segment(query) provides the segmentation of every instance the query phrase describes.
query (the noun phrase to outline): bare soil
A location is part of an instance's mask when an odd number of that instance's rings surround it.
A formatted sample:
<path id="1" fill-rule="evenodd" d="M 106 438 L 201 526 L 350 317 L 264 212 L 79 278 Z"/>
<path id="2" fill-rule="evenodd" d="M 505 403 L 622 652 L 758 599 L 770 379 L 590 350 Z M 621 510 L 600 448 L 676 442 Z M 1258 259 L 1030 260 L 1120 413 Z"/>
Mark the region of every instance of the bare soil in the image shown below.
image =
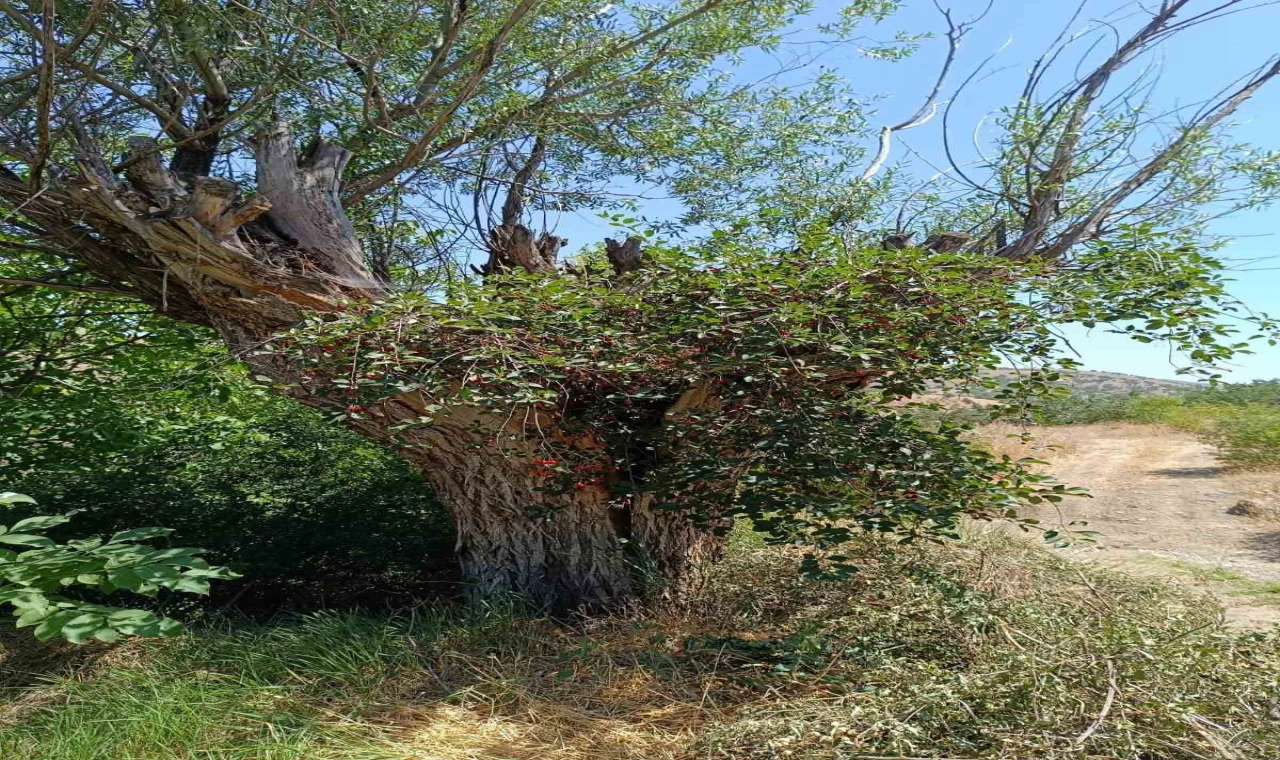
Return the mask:
<path id="1" fill-rule="evenodd" d="M 1236 472 L 1218 463 L 1212 449 L 1186 433 L 1158 426 L 1131 424 L 1100 424 L 1036 430 L 1036 441 L 1027 444 L 1009 436 L 1022 432 L 1009 426 L 990 426 L 982 432 L 993 448 L 1015 456 L 1030 456 L 1050 462 L 1048 470 L 1066 484 L 1088 488 L 1092 498 L 1071 498 L 1036 515 L 1046 523 L 1082 521 L 1101 534 L 1096 545 L 1078 546 L 1065 550 L 1076 556 L 1113 565 L 1131 572 L 1163 575 L 1211 592 L 1222 598 L 1229 621 L 1241 627 L 1258 628 L 1280 623 L 1280 522 L 1230 513 L 1242 499 L 1264 507 L 1280 505 L 1280 472 Z"/>

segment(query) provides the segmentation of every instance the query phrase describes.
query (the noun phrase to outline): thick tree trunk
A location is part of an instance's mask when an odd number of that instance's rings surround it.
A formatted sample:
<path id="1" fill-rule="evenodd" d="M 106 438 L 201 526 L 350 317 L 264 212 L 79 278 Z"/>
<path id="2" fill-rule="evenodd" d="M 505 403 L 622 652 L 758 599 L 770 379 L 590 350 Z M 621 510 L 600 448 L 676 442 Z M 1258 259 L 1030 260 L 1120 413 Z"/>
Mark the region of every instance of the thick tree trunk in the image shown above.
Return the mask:
<path id="1" fill-rule="evenodd" d="M 424 475 L 453 519 L 457 540 L 457 554 L 470 597 L 477 598 L 513 593 L 547 609 L 612 608 L 640 601 L 680 602 L 702 587 L 704 564 L 719 558 L 724 540 L 708 528 L 694 524 L 679 511 L 652 509 L 649 496 L 617 495 L 612 487 L 622 475 L 614 467 L 612 454 L 598 442 L 588 438 L 572 439 L 556 434 L 554 418 L 542 419 L 538 425 L 564 447 L 570 447 L 594 461 L 591 478 L 570 485 L 556 479 L 533 441 L 521 435 L 519 415 L 501 418 L 465 407 L 436 415 L 430 428 L 393 434 L 391 426 L 422 416 L 425 401 L 415 394 L 405 394 L 376 405 L 354 427 L 373 438 L 400 441 L 399 451 Z"/>
<path id="2" fill-rule="evenodd" d="M 672 512 L 636 509 L 611 499 L 605 490 L 595 487 L 564 494 L 538 493 L 539 484 L 517 471 L 523 462 L 499 463 L 478 459 L 457 468 L 424 470 L 440 501 L 452 515 L 457 536 L 457 554 L 470 597 L 479 598 L 512 593 L 549 609 L 611 608 L 639 601 L 681 603 L 703 587 L 703 567 L 721 557 L 723 539 Z"/>
<path id="3" fill-rule="evenodd" d="M 641 568 L 649 582 L 645 590 L 648 599 L 679 604 L 689 599 L 703 588 L 706 568 L 723 557 L 725 539 L 705 526 L 696 524 L 679 513 L 650 508 L 645 499 L 631 513 L 632 532 L 642 557 L 650 564 Z"/>
<path id="4" fill-rule="evenodd" d="M 559 494 L 542 493 L 535 462 L 492 455 L 458 457 L 444 464 L 439 456 L 422 468 L 438 498 L 452 515 L 457 538 L 457 554 L 470 595 L 480 597 L 511 592 L 551 608 L 562 609 L 581 605 L 612 606 L 635 596 L 638 589 L 622 527 L 626 511 L 611 503 L 608 492 L 597 486 Z"/>

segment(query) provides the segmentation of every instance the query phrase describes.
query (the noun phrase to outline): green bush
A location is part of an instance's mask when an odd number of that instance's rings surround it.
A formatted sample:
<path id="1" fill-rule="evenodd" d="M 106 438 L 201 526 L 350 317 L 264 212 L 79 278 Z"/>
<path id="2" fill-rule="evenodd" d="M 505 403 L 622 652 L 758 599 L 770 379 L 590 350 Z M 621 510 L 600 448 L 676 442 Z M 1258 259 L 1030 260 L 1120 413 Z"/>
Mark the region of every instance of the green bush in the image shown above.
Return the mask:
<path id="1" fill-rule="evenodd" d="M 1260 380 L 1245 384 L 1223 384 L 1190 393 L 1186 397 L 1189 404 L 1227 404 L 1236 405 L 1259 404 L 1280 407 L 1280 380 Z"/>
<path id="2" fill-rule="evenodd" d="M 59 545 L 43 533 L 70 520 L 66 515 L 46 515 L 25 518 L 9 526 L 0 525 L 0 544 L 20 549 L 0 548 L 0 603 L 12 607 L 18 628 L 33 627 L 36 638 L 43 641 L 59 637 L 77 645 L 92 638 L 105 642 L 116 642 L 125 636 L 171 636 L 182 630 L 178 621 L 145 610 L 111 607 L 64 595 L 88 588 L 105 596 L 124 591 L 155 597 L 162 589 L 180 593 L 208 594 L 211 580 L 237 577 L 229 568 L 212 566 L 198 555 L 199 549 L 183 548 L 155 549 L 139 542 L 171 534 L 168 528 L 137 528 L 119 532 L 108 538 L 75 539 Z M 0 506 L 34 502 L 29 496 L 5 491 L 0 494 Z"/>
<path id="3" fill-rule="evenodd" d="M 1131 418 L 1140 421 L 1167 425 L 1191 432 L 1216 447 L 1218 458 L 1225 463 L 1247 467 L 1268 467 L 1280 465 L 1280 406 L 1262 402 L 1243 400 L 1253 394 L 1234 396 L 1230 388 L 1222 391 L 1208 391 L 1183 398 L 1171 397 L 1145 397 L 1137 400 L 1130 406 Z"/>
<path id="4" fill-rule="evenodd" d="M 1280 381 L 1260 381 L 1249 384 L 1225 385 L 1196 391 L 1183 395 L 1072 396 L 1044 401 L 1036 413 L 1036 421 L 1048 425 L 1081 424 L 1124 420 L 1167 425 L 1194 433 L 1217 448 L 1219 458 L 1228 464 L 1249 467 L 1265 467 L 1280 466 Z"/>
<path id="5" fill-rule="evenodd" d="M 1128 419 L 1139 422 L 1168 425 L 1191 431 L 1202 429 L 1208 424 L 1209 416 L 1200 405 L 1190 406 L 1184 398 L 1175 396 L 1143 396 L 1131 400 L 1128 409 Z"/>
<path id="6" fill-rule="evenodd" d="M 1039 405 L 1035 414 L 1035 421 L 1044 425 L 1090 424 L 1126 420 L 1132 418 L 1131 405 L 1141 397 L 1134 394 L 1125 395 L 1103 394 L 1081 394 L 1044 399 Z"/>
<path id="7" fill-rule="evenodd" d="M 391 452 L 290 401 L 242 391 L 223 404 L 208 400 L 169 399 L 161 409 L 147 409 L 145 396 L 138 405 L 111 406 L 99 400 L 118 434 L 105 444 L 91 436 L 76 416 L 60 427 L 57 417 L 36 432 L 54 442 L 32 462 L 0 461 L 0 475 L 10 487 L 32 494 L 45 506 L 57 512 L 78 511 L 77 529 L 105 534 L 141 524 L 162 524 L 173 528 L 184 542 L 204 547 L 212 560 L 231 565 L 246 576 L 243 582 L 223 586 L 222 595 L 238 594 L 242 585 L 252 582 L 252 591 L 240 601 L 270 606 L 283 602 L 304 606 L 320 602 L 343 603 L 345 594 L 362 601 L 371 588 L 392 591 L 421 580 L 423 567 L 445 562 L 452 549 L 451 525 L 424 480 Z"/>
<path id="8" fill-rule="evenodd" d="M 1238 406 L 1212 406 L 1213 413 L 1212 422 L 1200 433 L 1203 438 L 1217 447 L 1219 459 L 1230 464 L 1248 467 L 1265 467 L 1280 466 L 1280 407 L 1262 403 L 1248 403 Z"/>

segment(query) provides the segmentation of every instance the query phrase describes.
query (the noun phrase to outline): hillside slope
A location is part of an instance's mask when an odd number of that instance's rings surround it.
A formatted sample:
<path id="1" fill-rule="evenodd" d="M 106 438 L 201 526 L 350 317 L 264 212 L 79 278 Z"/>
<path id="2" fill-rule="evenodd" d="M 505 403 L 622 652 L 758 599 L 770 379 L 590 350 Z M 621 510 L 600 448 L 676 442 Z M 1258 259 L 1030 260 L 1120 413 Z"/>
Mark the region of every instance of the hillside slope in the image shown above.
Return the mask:
<path id="1" fill-rule="evenodd" d="M 1125 395 L 1136 393 L 1147 395 L 1174 395 L 1194 390 L 1203 386 L 1195 382 L 1160 379 L 1121 373 L 1081 370 L 1073 373 L 1059 384 L 1077 394 L 1086 395 Z M 1014 381 L 1019 375 L 1019 370 L 1008 368 L 995 370 L 992 374 L 1004 382 Z M 990 398 L 995 392 L 987 389 L 974 389 L 970 395 L 980 398 Z"/>

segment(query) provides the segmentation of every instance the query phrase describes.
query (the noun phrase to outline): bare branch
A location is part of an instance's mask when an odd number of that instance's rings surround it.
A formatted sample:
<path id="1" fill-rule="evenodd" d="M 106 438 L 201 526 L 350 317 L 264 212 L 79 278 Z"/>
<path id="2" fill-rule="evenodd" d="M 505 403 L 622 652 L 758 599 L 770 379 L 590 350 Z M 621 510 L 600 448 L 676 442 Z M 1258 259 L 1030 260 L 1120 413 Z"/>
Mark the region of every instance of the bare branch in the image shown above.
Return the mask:
<path id="1" fill-rule="evenodd" d="M 490 253 L 489 262 L 480 270 L 486 275 L 510 270 L 517 267 L 533 272 L 554 271 L 559 250 L 568 242 L 547 232 L 539 236 L 521 222 L 524 208 L 524 197 L 528 183 L 543 161 L 546 149 L 543 139 L 538 137 L 529 157 L 517 172 L 509 188 L 501 210 L 502 223 L 489 232 L 487 242 Z"/>
<path id="2" fill-rule="evenodd" d="M 1223 11 L 1237 5 L 1242 0 L 1229 0 L 1214 9 L 1182 21 L 1175 18 L 1192 0 L 1164 0 L 1143 26 L 1117 45 L 1115 50 L 1087 74 L 1065 88 L 1041 110 L 1046 111 L 1039 136 L 1032 144 L 1023 147 L 1022 163 L 1025 197 L 1016 197 L 1006 191 L 1004 198 L 1023 217 L 1020 234 L 1001 255 L 1015 259 L 1025 259 L 1039 254 L 1050 231 L 1064 216 L 1063 196 L 1069 182 L 1079 171 L 1075 164 L 1082 153 L 1081 142 L 1086 132 L 1085 128 L 1099 98 L 1115 75 L 1137 57 L 1168 36 L 1216 17 Z M 1185 127 L 1152 164 L 1132 177 L 1138 183 L 1123 192 L 1125 199 L 1168 164 L 1170 158 L 1187 145 L 1195 128 L 1213 126 L 1206 121 Z M 1047 68 L 1038 62 L 1029 75 L 1020 112 L 1024 116 L 1030 108 L 1036 87 Z M 1051 134 L 1055 135 L 1051 153 L 1043 168 L 1037 166 L 1040 141 Z M 1060 243 L 1069 240 L 1068 247 L 1079 241 L 1082 233 L 1074 232 Z M 1060 255 L 1065 249 L 1055 243 L 1050 247 Z M 1237 103 L 1211 123 L 1215 123 L 1237 107 Z M 1256 88 L 1243 95 L 1246 100 Z"/>
<path id="3" fill-rule="evenodd" d="M 418 80 L 415 88 L 416 93 L 412 103 L 392 109 L 392 119 L 398 118 L 409 113 L 417 113 L 431 103 L 430 96 L 435 86 L 444 75 L 444 63 L 458 39 L 469 8 L 467 0 L 446 0 L 443 7 L 442 30 L 439 43 L 433 51 L 430 61 Z M 469 56 L 464 55 L 459 63 L 469 64 Z M 478 56 L 479 48 L 473 51 Z"/>
<path id="4" fill-rule="evenodd" d="M 393 180 L 403 172 L 427 156 L 431 145 L 445 128 L 456 113 L 474 94 L 494 64 L 509 35 L 516 27 L 542 0 L 521 0 L 508 15 L 498 30 L 485 45 L 478 63 L 452 100 L 436 117 L 414 144 L 402 157 L 351 188 L 346 195 L 346 201 L 353 205 Z"/>
<path id="5" fill-rule="evenodd" d="M 30 170 L 29 182 L 34 189 L 40 187 L 44 167 L 52 149 L 50 134 L 51 127 L 50 123 L 57 55 L 57 47 L 54 28 L 56 13 L 56 6 L 54 0 L 43 0 L 41 24 L 38 40 L 40 45 L 42 58 L 37 91 L 37 113 L 36 117 L 37 145 L 35 159 Z"/>
<path id="6" fill-rule="evenodd" d="M 1091 213 L 1059 235 L 1050 247 L 1022 254 L 1015 247 L 1006 254 L 1011 258 L 1034 255 L 1050 259 L 1059 257 L 1102 225 L 1112 212 L 1166 168 L 1195 139 L 1214 127 L 1233 113 L 1265 84 L 1280 75 L 1280 57 L 1248 79 L 1245 84 L 1205 114 L 1183 128 L 1178 136 L 1123 182 L 1106 198 L 1094 204 Z"/>
<path id="7" fill-rule="evenodd" d="M 955 60 L 961 41 L 966 33 L 990 11 L 992 0 L 975 19 L 957 25 L 953 20 L 950 9 L 943 9 L 935 4 L 947 24 L 947 32 L 948 50 L 933 86 L 919 109 L 905 120 L 895 125 L 882 127 L 879 137 L 879 145 L 876 155 L 860 176 L 860 181 L 867 182 L 879 173 L 890 154 L 894 133 L 918 127 L 930 121 L 937 112 L 939 96 Z"/>
<path id="8" fill-rule="evenodd" d="M 121 295 L 136 295 L 135 291 L 102 285 L 83 285 L 31 279 L 4 277 L 0 277 L 0 283 L 25 287 L 35 287 L 102 294 Z"/>

